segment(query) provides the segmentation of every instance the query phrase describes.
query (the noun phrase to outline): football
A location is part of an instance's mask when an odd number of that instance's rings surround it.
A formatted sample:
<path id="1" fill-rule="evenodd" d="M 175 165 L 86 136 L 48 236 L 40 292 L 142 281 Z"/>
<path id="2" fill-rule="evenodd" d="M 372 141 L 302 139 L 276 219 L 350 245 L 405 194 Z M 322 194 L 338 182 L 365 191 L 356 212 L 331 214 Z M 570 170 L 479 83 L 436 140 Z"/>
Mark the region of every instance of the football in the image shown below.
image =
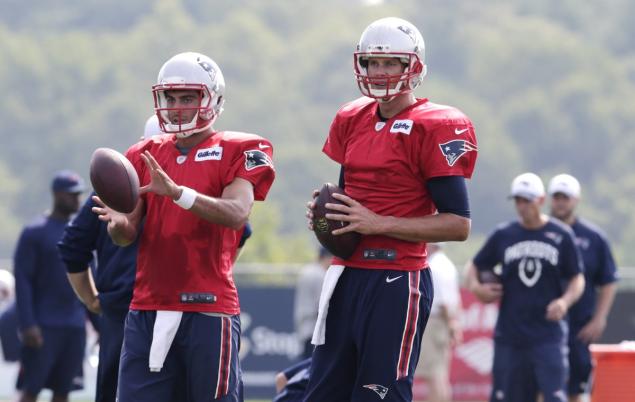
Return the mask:
<path id="1" fill-rule="evenodd" d="M 331 183 L 325 183 L 320 190 L 319 194 L 315 200 L 315 207 L 312 220 L 314 232 L 320 244 L 328 250 L 334 255 L 343 259 L 346 259 L 353 255 L 361 239 L 361 234 L 357 232 L 350 232 L 340 235 L 333 235 L 331 231 L 347 226 L 349 222 L 331 220 L 326 218 L 326 213 L 339 213 L 336 211 L 330 210 L 325 207 L 326 203 L 340 204 L 344 204 L 332 196 L 336 193 L 345 194 L 343 190 L 337 186 Z"/>
<path id="2" fill-rule="evenodd" d="M 90 180 L 94 190 L 101 200 L 109 207 L 116 211 L 124 213 L 129 213 L 133 211 L 137 203 L 139 196 L 139 179 L 136 171 L 128 159 L 120 153 L 110 148 L 98 148 L 94 152 L 91 158 L 90 165 Z"/>
<path id="3" fill-rule="evenodd" d="M 492 283 L 498 283 L 498 284 L 502 283 L 500 276 L 496 274 L 491 270 L 482 270 L 484 271 L 478 270 L 477 273 L 478 278 L 479 282 L 483 284 Z"/>

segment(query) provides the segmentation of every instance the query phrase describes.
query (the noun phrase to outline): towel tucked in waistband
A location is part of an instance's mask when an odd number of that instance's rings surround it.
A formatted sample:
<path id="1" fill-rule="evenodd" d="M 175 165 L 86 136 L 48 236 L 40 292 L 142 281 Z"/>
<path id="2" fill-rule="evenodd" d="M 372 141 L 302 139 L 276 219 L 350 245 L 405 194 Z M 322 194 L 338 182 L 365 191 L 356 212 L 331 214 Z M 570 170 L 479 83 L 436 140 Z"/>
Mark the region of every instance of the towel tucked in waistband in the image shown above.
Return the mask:
<path id="1" fill-rule="evenodd" d="M 339 278 L 343 272 L 345 267 L 342 265 L 331 265 L 327 271 L 324 278 L 319 302 L 318 315 L 311 342 L 314 345 L 321 345 L 325 343 L 326 320 L 327 316 L 330 299 L 332 295 Z"/>

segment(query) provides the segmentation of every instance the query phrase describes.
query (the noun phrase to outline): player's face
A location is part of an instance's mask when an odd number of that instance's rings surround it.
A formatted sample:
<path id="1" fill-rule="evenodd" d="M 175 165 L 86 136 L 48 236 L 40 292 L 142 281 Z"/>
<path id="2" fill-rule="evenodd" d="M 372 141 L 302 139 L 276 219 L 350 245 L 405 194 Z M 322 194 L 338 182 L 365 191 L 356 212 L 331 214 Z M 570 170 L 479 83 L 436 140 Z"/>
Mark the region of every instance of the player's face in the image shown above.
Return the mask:
<path id="1" fill-rule="evenodd" d="M 55 208 L 63 214 L 70 215 L 75 213 L 79 210 L 80 204 L 80 197 L 81 193 L 55 192 Z"/>
<path id="2" fill-rule="evenodd" d="M 551 215 L 561 220 L 566 221 L 573 215 L 578 202 L 578 198 L 570 197 L 562 193 L 555 193 L 551 198 Z"/>
<path id="3" fill-rule="evenodd" d="M 396 80 L 381 80 L 382 77 L 394 76 L 398 76 L 403 73 L 405 67 L 399 59 L 394 57 L 373 57 L 368 59 L 368 68 L 367 66 L 368 76 L 372 79 L 371 84 L 371 88 L 376 89 L 385 89 L 387 85 L 392 89 L 397 85 L 398 81 Z"/>
<path id="4" fill-rule="evenodd" d="M 539 198 L 531 200 L 521 197 L 516 196 L 514 199 L 515 207 L 519 217 L 524 222 L 531 222 L 535 220 L 540 217 L 540 210 L 543 198 Z"/>
<path id="5" fill-rule="evenodd" d="M 198 111 L 201 101 L 201 92 L 196 90 L 172 90 L 165 92 L 165 96 L 168 110 L 168 118 L 171 124 L 185 124 L 190 123 Z"/>

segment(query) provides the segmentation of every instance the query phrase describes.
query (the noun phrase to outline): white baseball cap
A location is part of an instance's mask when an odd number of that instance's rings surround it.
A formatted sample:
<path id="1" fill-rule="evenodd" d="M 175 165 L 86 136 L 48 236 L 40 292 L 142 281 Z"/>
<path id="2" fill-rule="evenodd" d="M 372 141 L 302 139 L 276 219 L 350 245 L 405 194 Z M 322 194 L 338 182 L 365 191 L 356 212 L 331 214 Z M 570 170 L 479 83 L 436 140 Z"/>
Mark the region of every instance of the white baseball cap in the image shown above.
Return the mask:
<path id="1" fill-rule="evenodd" d="M 576 198 L 580 198 L 581 189 L 579 181 L 574 177 L 568 174 L 559 174 L 551 179 L 549 185 L 549 194 L 553 195 L 557 193 L 562 193 L 569 197 Z"/>
<path id="2" fill-rule="evenodd" d="M 519 197 L 532 201 L 539 197 L 545 196 L 545 189 L 542 180 L 536 174 L 527 172 L 519 175 L 512 181 L 511 188 L 510 198 Z"/>

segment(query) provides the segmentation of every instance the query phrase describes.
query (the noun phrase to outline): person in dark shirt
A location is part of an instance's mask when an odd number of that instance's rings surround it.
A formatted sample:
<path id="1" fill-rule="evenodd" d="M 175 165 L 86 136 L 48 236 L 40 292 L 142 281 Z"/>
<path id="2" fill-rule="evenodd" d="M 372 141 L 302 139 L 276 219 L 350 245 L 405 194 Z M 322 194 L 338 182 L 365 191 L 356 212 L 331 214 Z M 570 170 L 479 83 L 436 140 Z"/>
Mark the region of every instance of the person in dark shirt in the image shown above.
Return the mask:
<path id="1" fill-rule="evenodd" d="M 571 227 L 575 235 L 576 244 L 580 250 L 585 268 L 584 274 L 586 286 L 582 295 L 569 311 L 569 358 L 570 374 L 568 384 L 569 402 L 582 402 L 584 394 L 589 393 L 593 366 L 589 349 L 589 343 L 598 341 L 605 329 L 607 320 L 616 293 L 617 269 L 605 234 L 592 223 L 578 216 L 575 211 L 580 198 L 580 184 L 576 178 L 567 174 L 559 174 L 551 179 L 548 189 L 551 200 L 551 215 L 559 219 Z"/>
<path id="2" fill-rule="evenodd" d="M 14 270 L 16 285 L 16 298 L 19 327 L 22 344 L 20 358 L 21 369 L 19 374 L 17 387 L 20 392 L 19 401 L 35 401 L 41 389 L 46 388 L 53 390 L 52 400 L 56 402 L 68 401 L 68 393 L 84 382 L 78 375 L 81 371 L 86 341 L 85 323 L 86 319 L 85 309 L 75 296 L 65 274 L 65 270 L 56 246 L 72 214 L 77 213 L 80 203 L 79 198 L 84 189 L 84 183 L 80 176 L 73 172 L 66 170 L 57 173 L 52 181 L 53 203 L 52 211 L 38 218 L 23 229 L 16 248 L 14 258 Z"/>
<path id="3" fill-rule="evenodd" d="M 519 219 L 501 224 L 489 237 L 468 266 L 468 287 L 483 303 L 501 301 L 494 336 L 493 384 L 490 402 L 523 402 L 536 401 L 540 391 L 545 402 L 562 402 L 566 400 L 566 383 L 568 375 L 567 352 L 567 311 L 581 295 L 584 287 L 583 265 L 570 228 L 558 220 L 542 214 L 540 208 L 544 204 L 545 192 L 541 179 L 533 173 L 523 173 L 512 181 L 511 193 Z M 481 273 L 482 283 L 477 280 L 477 274 L 488 271 L 499 278 L 498 284 L 486 281 Z"/>
<path id="4" fill-rule="evenodd" d="M 98 314 L 97 327 L 99 331 L 99 359 L 95 400 L 99 402 L 116 401 L 117 379 L 124 324 L 132 294 L 134 284 L 137 249 L 137 241 L 127 247 L 120 247 L 113 244 L 104 225 L 92 211 L 95 203 L 89 196 L 76 217 L 68 224 L 58 245 L 59 252 L 67 270 L 69 280 L 79 299 L 93 313 Z M 89 266 L 96 256 L 96 266 L 94 278 Z"/>

